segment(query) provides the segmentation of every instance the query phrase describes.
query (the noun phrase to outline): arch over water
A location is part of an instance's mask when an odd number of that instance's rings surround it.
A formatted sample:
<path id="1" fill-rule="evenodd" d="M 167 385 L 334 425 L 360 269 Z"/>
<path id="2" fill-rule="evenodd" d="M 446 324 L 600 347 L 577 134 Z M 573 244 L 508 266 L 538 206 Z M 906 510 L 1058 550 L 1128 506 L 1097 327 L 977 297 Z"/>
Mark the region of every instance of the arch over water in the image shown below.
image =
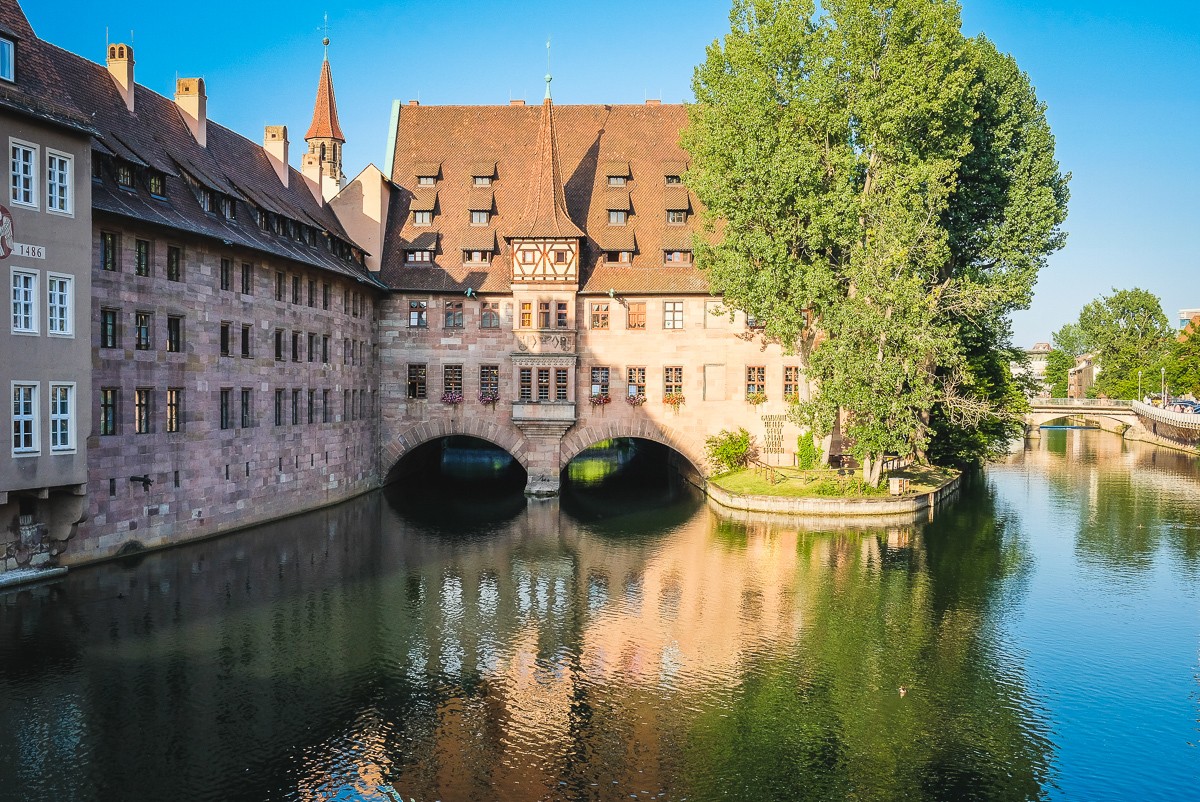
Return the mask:
<path id="1" fill-rule="evenodd" d="M 507 452 L 528 473 L 529 465 L 524 439 L 515 429 L 499 426 L 480 417 L 463 414 L 462 419 L 427 421 L 411 427 L 383 444 L 382 464 L 389 469 L 384 473 L 388 476 L 402 458 L 425 443 L 451 436 L 467 436 L 486 441 Z"/>
<path id="2" fill-rule="evenodd" d="M 642 419 L 637 421 L 618 421 L 593 423 L 570 430 L 561 441 L 559 470 L 563 470 L 578 454 L 600 441 L 621 438 L 639 438 L 656 442 L 668 447 L 687 459 L 700 476 L 707 475 L 703 443 L 692 436 L 676 430 L 660 426 L 648 419 Z"/>
<path id="3" fill-rule="evenodd" d="M 1035 429 L 1055 421 L 1077 418 L 1081 419 L 1107 422 L 1113 426 L 1130 427 L 1137 424 L 1137 418 L 1130 413 L 1118 413 L 1108 414 L 1101 412 L 1078 410 L 1063 411 L 1032 413 L 1027 416 L 1028 425 Z"/>

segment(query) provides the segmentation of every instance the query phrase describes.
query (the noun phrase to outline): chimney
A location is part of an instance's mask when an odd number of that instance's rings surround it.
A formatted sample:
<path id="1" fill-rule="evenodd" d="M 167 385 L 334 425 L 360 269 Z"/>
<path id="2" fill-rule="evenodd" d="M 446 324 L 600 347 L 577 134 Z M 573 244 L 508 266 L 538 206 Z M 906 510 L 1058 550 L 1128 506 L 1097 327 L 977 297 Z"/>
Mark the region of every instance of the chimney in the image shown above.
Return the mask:
<path id="1" fill-rule="evenodd" d="M 286 126 L 265 126 L 263 146 L 269 161 L 272 165 L 284 187 L 288 187 L 289 181 L 289 169 L 288 164 L 289 144 Z"/>
<path id="2" fill-rule="evenodd" d="M 525 106 L 527 102 L 523 99 L 509 99 L 509 106 Z"/>
<path id="3" fill-rule="evenodd" d="M 419 106 L 420 104 L 419 100 L 411 99 L 407 102 L 409 106 Z"/>
<path id="4" fill-rule="evenodd" d="M 128 110 L 132 112 L 134 108 L 134 67 L 133 48 L 127 45 L 118 43 L 108 45 L 106 64 L 109 72 Z"/>
<path id="5" fill-rule="evenodd" d="M 203 78 L 179 78 L 177 82 L 175 101 L 181 112 L 193 136 L 201 147 L 206 147 L 206 98 Z"/>
<path id="6" fill-rule="evenodd" d="M 325 198 L 324 173 L 319 154 L 307 151 L 302 157 L 301 173 L 318 204 L 324 204 Z"/>
<path id="7" fill-rule="evenodd" d="M 656 106 L 661 105 L 661 99 L 645 99 L 645 105 L 650 106 Z"/>

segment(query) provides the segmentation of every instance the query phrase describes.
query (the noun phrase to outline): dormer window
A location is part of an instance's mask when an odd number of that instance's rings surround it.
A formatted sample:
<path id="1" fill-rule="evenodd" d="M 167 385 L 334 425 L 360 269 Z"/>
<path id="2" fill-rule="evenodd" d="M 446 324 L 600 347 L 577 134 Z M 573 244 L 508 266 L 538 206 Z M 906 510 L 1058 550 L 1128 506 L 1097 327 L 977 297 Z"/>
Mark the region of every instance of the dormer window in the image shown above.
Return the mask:
<path id="1" fill-rule="evenodd" d="M 432 258 L 433 252 L 430 250 L 421 249 L 417 250 L 411 250 L 406 252 L 406 263 L 415 264 L 427 264 L 432 262 Z"/>
<path id="2" fill-rule="evenodd" d="M 413 226 L 428 226 L 432 225 L 433 211 L 413 211 Z"/>
<path id="3" fill-rule="evenodd" d="M 664 252 L 664 262 L 668 264 L 690 264 L 692 261 L 692 252 L 689 250 L 672 250 Z"/>
<path id="4" fill-rule="evenodd" d="M 682 225 L 687 223 L 687 212 L 683 210 L 669 210 L 667 213 L 667 223 L 670 225 Z"/>
<path id="5" fill-rule="evenodd" d="M 481 187 L 489 187 L 492 183 L 492 176 L 473 176 L 473 182 L 474 186 Z"/>
<path id="6" fill-rule="evenodd" d="M 11 82 L 15 82 L 15 51 L 16 47 L 14 41 L 0 36 L 0 79 Z"/>
<path id="7" fill-rule="evenodd" d="M 118 163 L 116 170 L 117 183 L 123 188 L 133 188 L 134 176 L 132 166 L 127 163 Z"/>
<path id="8" fill-rule="evenodd" d="M 612 209 L 608 211 L 609 219 L 609 225 L 619 226 L 623 226 L 627 224 L 628 214 L 627 210 L 620 210 Z"/>
<path id="9" fill-rule="evenodd" d="M 148 188 L 151 195 L 160 198 L 164 198 L 166 193 L 165 184 L 165 175 L 159 171 L 151 170 L 148 176 Z"/>
<path id="10" fill-rule="evenodd" d="M 608 185 L 611 187 L 623 187 L 627 185 L 627 176 L 608 176 Z"/>
<path id="11" fill-rule="evenodd" d="M 236 204 L 234 199 L 228 196 L 220 196 L 220 207 L 222 215 L 227 219 L 235 219 L 236 215 Z"/>
<path id="12" fill-rule="evenodd" d="M 682 185 L 682 180 L 680 175 L 665 175 L 665 183 L 668 185 Z"/>
<path id="13" fill-rule="evenodd" d="M 463 260 L 464 264 L 488 264 L 491 260 L 491 251 L 483 250 L 471 250 L 463 252 Z"/>
<path id="14" fill-rule="evenodd" d="M 632 262 L 633 255 L 632 251 L 620 250 L 622 251 L 605 251 L 605 261 L 608 263 L 622 263 L 627 264 Z"/>
<path id="15" fill-rule="evenodd" d="M 490 214 L 488 211 L 476 210 L 470 212 L 470 223 L 474 226 L 484 226 L 488 225 L 490 218 Z"/>
<path id="16" fill-rule="evenodd" d="M 418 186 L 434 186 L 436 183 L 436 176 L 417 176 L 417 182 Z"/>

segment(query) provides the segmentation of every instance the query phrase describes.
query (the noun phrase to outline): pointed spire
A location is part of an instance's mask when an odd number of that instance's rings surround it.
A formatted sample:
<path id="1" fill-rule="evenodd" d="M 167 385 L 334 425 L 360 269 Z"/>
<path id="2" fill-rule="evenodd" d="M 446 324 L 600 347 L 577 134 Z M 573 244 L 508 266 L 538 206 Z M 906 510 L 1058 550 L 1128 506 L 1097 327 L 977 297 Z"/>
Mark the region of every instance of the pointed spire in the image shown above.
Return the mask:
<path id="1" fill-rule="evenodd" d="M 534 174 L 530 176 L 529 193 L 525 209 L 510 236 L 518 238 L 553 238 L 584 237 L 583 232 L 571 219 L 566 207 L 564 189 L 560 171 L 553 119 L 553 103 L 549 96 L 549 75 L 547 75 L 547 96 L 543 102 Z"/>
<path id="2" fill-rule="evenodd" d="M 327 52 L 322 64 L 312 122 L 305 136 L 305 140 L 320 138 L 332 139 L 342 142 L 346 142 L 338 121 L 336 101 Z M 322 42 L 328 48 L 329 40 L 327 36 Z"/>

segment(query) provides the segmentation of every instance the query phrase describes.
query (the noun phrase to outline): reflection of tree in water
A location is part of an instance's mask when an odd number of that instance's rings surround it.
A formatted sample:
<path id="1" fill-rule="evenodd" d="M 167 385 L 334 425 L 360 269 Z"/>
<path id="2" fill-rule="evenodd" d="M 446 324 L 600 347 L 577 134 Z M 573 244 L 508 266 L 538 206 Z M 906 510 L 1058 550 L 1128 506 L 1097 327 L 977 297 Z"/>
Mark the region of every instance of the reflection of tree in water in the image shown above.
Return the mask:
<path id="1" fill-rule="evenodd" d="M 751 664 L 729 706 L 705 713 L 694 722 L 688 750 L 694 794 L 705 799 L 807 800 L 812 799 L 1041 799 L 1051 749 L 1017 672 L 996 651 L 991 623 L 1002 581 L 1021 568 L 1021 549 L 997 513 L 992 494 L 977 481 L 958 503 L 942 508 L 933 523 L 920 527 L 909 537 L 903 528 L 869 530 L 859 535 L 814 533 L 802 538 L 797 586 L 804 615 L 795 647 Z M 722 538 L 728 545 L 733 527 L 726 526 Z"/>
<path id="2" fill-rule="evenodd" d="M 1017 461 L 1038 466 L 1039 472 L 1047 477 L 1053 502 L 1057 508 L 1074 510 L 1070 517 L 1077 522 L 1076 550 L 1082 562 L 1124 570 L 1147 570 L 1164 548 L 1192 571 L 1200 567 L 1200 525 L 1195 521 L 1194 504 L 1200 489 L 1200 473 L 1192 456 L 1136 442 L 1127 442 L 1114 435 L 1100 432 L 1056 431 L 1042 433 L 1042 444 L 1034 443 Z"/>

